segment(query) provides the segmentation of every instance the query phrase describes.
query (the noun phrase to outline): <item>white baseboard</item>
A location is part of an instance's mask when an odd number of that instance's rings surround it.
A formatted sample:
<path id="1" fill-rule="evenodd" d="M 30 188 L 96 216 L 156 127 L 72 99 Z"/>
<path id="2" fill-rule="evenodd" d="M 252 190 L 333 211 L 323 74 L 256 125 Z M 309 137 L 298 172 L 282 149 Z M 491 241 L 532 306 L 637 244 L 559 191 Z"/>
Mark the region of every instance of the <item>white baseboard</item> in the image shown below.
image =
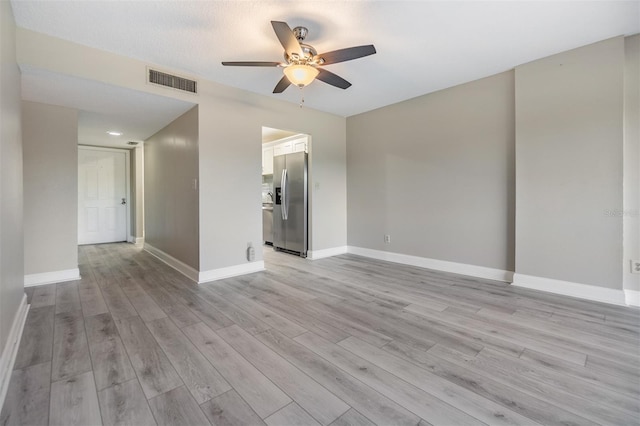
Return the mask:
<path id="1" fill-rule="evenodd" d="M 314 260 L 330 257 L 338 255 L 345 254 L 349 251 L 347 246 L 341 246 L 339 247 L 335 247 L 327 249 L 317 250 L 309 250 L 307 253 L 307 259 Z"/>
<path id="2" fill-rule="evenodd" d="M 143 245 L 144 243 L 144 237 L 139 237 L 129 236 L 128 238 L 128 242 L 138 245 Z"/>
<path id="3" fill-rule="evenodd" d="M 12 325 L 0 359 L 0 407 L 3 406 L 9 385 L 12 371 L 14 366 L 25 323 L 29 308 L 26 294 L 24 294 L 17 311 L 14 317 Z"/>
<path id="4" fill-rule="evenodd" d="M 258 272 L 266 270 L 265 269 L 264 261 L 257 261 L 253 262 L 205 271 L 200 271 L 198 282 L 199 284 L 218 280 L 226 278 Z"/>
<path id="5" fill-rule="evenodd" d="M 232 277 L 261 271 L 265 270 L 264 262 L 260 261 L 226 267 L 205 271 L 199 271 L 179 260 L 145 242 L 143 249 L 166 264 L 184 275 L 188 278 L 197 283 L 203 283 Z"/>
<path id="6" fill-rule="evenodd" d="M 640 291 L 634 290 L 629 290 L 625 289 L 624 291 L 625 299 L 625 303 L 630 306 L 633 306 L 640 307 Z"/>
<path id="7" fill-rule="evenodd" d="M 589 300 L 625 306 L 625 293 L 621 290 L 607 288 L 584 284 L 547 278 L 515 273 L 512 285 L 525 288 L 542 291 Z"/>
<path id="8" fill-rule="evenodd" d="M 70 281 L 82 279 L 78 268 L 65 270 L 25 275 L 24 278 L 24 287 L 28 287 Z"/>
<path id="9" fill-rule="evenodd" d="M 491 280 L 507 282 L 511 282 L 513 276 L 513 272 L 491 268 L 447 261 L 402 254 L 371 249 L 352 246 L 348 246 L 348 253 L 381 260 L 441 271 L 459 274 L 473 277 Z"/>
<path id="10" fill-rule="evenodd" d="M 166 264 L 184 275 L 188 278 L 197 283 L 199 278 L 199 273 L 197 270 L 181 261 L 162 251 L 145 242 L 144 245 L 143 250 L 146 251 Z"/>

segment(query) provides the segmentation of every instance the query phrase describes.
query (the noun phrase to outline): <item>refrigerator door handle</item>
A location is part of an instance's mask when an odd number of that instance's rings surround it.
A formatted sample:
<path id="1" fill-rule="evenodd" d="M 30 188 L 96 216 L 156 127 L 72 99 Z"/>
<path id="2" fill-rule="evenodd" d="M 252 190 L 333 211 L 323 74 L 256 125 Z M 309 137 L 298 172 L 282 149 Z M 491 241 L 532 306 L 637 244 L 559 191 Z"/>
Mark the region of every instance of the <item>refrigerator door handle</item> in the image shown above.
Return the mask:
<path id="1" fill-rule="evenodd" d="M 281 204 L 282 220 L 286 220 L 288 219 L 287 186 L 287 170 L 286 168 L 282 170 L 281 183 L 282 190 L 281 191 L 281 200 L 282 198 Z"/>

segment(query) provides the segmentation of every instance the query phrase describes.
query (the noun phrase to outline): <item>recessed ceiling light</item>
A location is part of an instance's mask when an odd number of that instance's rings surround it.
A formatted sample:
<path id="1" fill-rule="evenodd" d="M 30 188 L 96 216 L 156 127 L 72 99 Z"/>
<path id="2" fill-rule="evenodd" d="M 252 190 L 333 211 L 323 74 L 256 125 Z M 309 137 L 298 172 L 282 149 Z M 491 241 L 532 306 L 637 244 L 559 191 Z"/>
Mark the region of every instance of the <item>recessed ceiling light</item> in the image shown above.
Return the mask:
<path id="1" fill-rule="evenodd" d="M 112 136 L 120 136 L 124 133 L 117 131 L 107 131 L 106 133 Z"/>

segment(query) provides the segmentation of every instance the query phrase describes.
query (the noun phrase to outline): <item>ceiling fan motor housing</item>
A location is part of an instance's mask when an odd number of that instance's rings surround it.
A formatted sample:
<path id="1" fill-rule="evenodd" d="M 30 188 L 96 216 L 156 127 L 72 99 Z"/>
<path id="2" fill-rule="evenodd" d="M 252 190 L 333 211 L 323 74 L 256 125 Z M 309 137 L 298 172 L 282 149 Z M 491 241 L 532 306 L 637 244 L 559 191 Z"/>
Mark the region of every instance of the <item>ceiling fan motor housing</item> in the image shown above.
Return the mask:
<path id="1" fill-rule="evenodd" d="M 297 26 L 292 31 L 299 43 L 303 56 L 299 58 L 296 54 L 290 55 L 286 52 L 284 53 L 284 57 L 287 63 L 288 64 L 311 65 L 320 65 L 324 62 L 321 58 L 317 58 L 317 52 L 315 48 L 309 44 L 303 43 L 308 33 L 307 27 Z"/>
<path id="2" fill-rule="evenodd" d="M 288 64 L 296 64 L 315 65 L 322 64 L 321 58 L 318 58 L 316 49 L 312 46 L 304 43 L 300 43 L 300 47 L 303 53 L 303 57 L 299 57 L 295 54 L 289 56 L 286 51 L 283 56 Z"/>

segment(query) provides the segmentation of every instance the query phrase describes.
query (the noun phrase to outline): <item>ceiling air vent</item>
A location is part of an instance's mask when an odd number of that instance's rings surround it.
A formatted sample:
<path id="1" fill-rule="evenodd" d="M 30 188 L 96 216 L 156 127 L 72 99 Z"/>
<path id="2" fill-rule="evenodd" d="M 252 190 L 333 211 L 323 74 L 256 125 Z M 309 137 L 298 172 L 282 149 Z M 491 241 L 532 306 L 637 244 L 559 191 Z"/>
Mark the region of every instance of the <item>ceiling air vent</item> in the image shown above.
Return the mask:
<path id="1" fill-rule="evenodd" d="M 197 93 L 197 82 L 193 80 L 188 79 L 174 75 L 169 74 L 159 71 L 151 69 L 148 69 L 148 81 L 151 83 L 160 85 L 192 93 Z"/>

